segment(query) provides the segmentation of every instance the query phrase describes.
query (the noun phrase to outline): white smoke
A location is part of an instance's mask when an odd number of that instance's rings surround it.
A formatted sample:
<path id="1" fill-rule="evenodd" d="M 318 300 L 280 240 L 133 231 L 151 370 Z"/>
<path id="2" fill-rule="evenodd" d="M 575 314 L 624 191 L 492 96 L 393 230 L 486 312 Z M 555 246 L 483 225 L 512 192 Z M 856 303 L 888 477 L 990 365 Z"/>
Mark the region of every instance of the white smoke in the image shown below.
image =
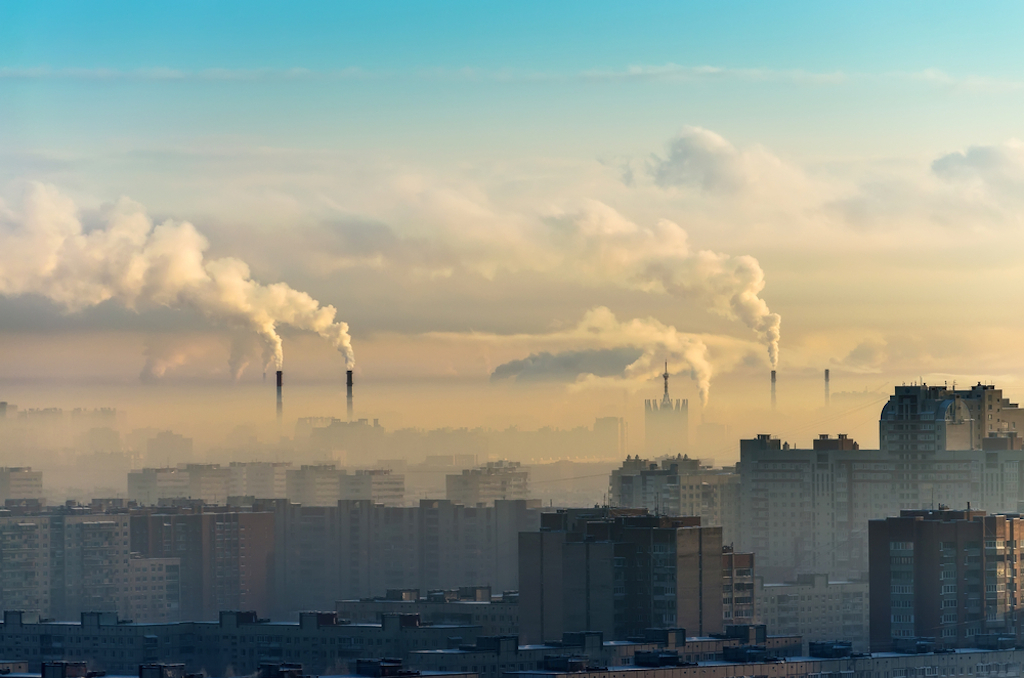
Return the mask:
<path id="1" fill-rule="evenodd" d="M 355 361 L 347 324 L 335 320 L 336 310 L 283 283 L 264 285 L 252 279 L 247 263 L 233 258 L 207 259 L 204 254 L 209 242 L 189 222 L 167 222 L 154 226 L 139 204 L 122 198 L 110 212 L 103 227 L 85 231 L 74 203 L 51 186 L 33 184 L 27 194 L 20 213 L 5 211 L 0 214 L 0 296 L 39 294 L 74 312 L 111 300 L 133 310 L 157 307 L 191 309 L 216 322 L 255 333 L 263 345 L 265 363 L 280 369 L 283 361 L 282 342 L 276 328 L 282 324 L 317 333 L 343 354 L 350 370 Z M 231 367 L 236 371 L 241 364 L 234 356 Z"/>
<path id="2" fill-rule="evenodd" d="M 757 259 L 748 255 L 736 256 L 706 250 L 694 251 L 690 249 L 686 231 L 676 223 L 663 218 L 652 226 L 646 227 L 634 223 L 609 206 L 596 201 L 589 201 L 576 213 L 559 215 L 552 220 L 567 256 L 558 264 L 562 271 L 575 270 L 595 279 L 616 280 L 622 285 L 654 292 L 666 292 L 682 298 L 701 298 L 711 311 L 742 323 L 752 330 L 766 347 L 772 368 L 777 368 L 781 317 L 771 311 L 760 295 L 765 286 L 765 275 Z"/>
<path id="3" fill-rule="evenodd" d="M 504 335 L 476 332 L 466 334 L 458 333 L 429 333 L 427 337 L 463 344 L 468 341 L 498 347 L 507 350 L 561 350 L 600 349 L 631 347 L 640 350 L 640 356 L 625 368 L 621 375 L 612 378 L 581 375 L 580 382 L 585 385 L 594 385 L 598 382 L 619 383 L 623 380 L 645 382 L 660 375 L 663 369 L 663 361 L 667 360 L 672 373 L 687 372 L 696 383 L 702 404 L 707 405 L 714 369 L 708 344 L 709 340 L 716 343 L 718 358 L 728 369 L 750 349 L 750 343 L 721 337 L 688 334 L 652 318 L 641 318 L 619 321 L 611 310 L 605 307 L 596 307 L 586 312 L 580 322 L 572 327 L 541 334 L 522 334 Z"/>

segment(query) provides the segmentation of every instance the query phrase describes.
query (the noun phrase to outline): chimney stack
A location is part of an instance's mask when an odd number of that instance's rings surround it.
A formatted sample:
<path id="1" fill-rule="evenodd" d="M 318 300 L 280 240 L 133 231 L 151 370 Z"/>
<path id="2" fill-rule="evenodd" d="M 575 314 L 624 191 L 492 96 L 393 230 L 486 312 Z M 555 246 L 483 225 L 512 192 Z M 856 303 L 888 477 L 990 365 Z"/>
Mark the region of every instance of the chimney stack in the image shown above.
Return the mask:
<path id="1" fill-rule="evenodd" d="M 771 405 L 773 412 L 776 408 L 776 370 L 771 370 Z"/>
<path id="2" fill-rule="evenodd" d="M 827 408 L 830 404 L 830 370 L 825 368 L 824 375 L 824 393 L 825 405 Z"/>
<path id="3" fill-rule="evenodd" d="M 282 417 L 283 411 L 283 400 L 282 396 L 283 376 L 283 372 L 279 369 L 276 373 L 277 395 L 277 415 L 279 419 Z"/>
<path id="4" fill-rule="evenodd" d="M 353 371 L 348 369 L 346 373 L 347 377 L 347 415 L 348 421 L 353 421 Z"/>

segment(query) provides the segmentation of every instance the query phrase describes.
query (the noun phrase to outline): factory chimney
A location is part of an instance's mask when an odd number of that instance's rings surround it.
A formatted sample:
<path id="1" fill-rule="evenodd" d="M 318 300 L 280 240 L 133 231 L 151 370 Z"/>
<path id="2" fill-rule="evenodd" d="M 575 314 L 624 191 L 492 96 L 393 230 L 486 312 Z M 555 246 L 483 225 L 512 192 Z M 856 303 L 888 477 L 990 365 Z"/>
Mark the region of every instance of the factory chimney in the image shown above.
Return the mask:
<path id="1" fill-rule="evenodd" d="M 282 396 L 283 376 L 283 372 L 279 369 L 276 373 L 277 395 L 277 415 L 279 420 L 281 419 L 283 412 L 283 400 Z"/>
<path id="2" fill-rule="evenodd" d="M 776 408 L 776 370 L 771 370 L 771 405 L 773 412 Z"/>
<path id="3" fill-rule="evenodd" d="M 827 408 L 830 404 L 830 370 L 825 368 L 824 375 L 824 393 L 825 405 Z"/>
<path id="4" fill-rule="evenodd" d="M 347 389 L 347 416 L 349 422 L 353 421 L 353 370 L 347 370 L 347 383 L 346 381 Z"/>

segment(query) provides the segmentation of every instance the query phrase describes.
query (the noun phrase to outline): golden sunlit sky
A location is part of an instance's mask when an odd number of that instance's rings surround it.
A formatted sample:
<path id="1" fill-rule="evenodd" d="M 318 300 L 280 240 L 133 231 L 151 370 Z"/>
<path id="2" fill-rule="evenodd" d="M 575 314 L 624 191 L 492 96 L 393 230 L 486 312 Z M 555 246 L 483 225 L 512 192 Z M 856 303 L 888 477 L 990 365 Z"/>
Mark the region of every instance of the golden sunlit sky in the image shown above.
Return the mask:
<path id="1" fill-rule="evenodd" d="M 345 363 L 355 366 L 361 416 L 378 417 L 388 426 L 580 426 L 606 415 L 625 416 L 640 442 L 643 399 L 660 395 L 663 362 L 668 360 L 673 395 L 690 400 L 691 420 L 728 424 L 737 437 L 770 430 L 805 445 L 817 433 L 849 432 L 870 446 L 877 445 L 877 413 L 894 384 L 993 381 L 1015 399 L 1024 396 L 1019 342 L 1024 200 L 1024 83 L 1019 4 L 891 3 L 520 3 L 500 7 L 460 2 L 299 4 L 6 2 L 0 5 L 0 398 L 26 407 L 115 405 L 140 421 L 186 427 L 197 419 L 257 420 L 263 371 L 283 367 L 293 414 L 342 415 Z M 780 409 L 768 408 L 768 374 L 777 365 Z M 824 409 L 822 372 L 831 369 L 833 403 Z"/>

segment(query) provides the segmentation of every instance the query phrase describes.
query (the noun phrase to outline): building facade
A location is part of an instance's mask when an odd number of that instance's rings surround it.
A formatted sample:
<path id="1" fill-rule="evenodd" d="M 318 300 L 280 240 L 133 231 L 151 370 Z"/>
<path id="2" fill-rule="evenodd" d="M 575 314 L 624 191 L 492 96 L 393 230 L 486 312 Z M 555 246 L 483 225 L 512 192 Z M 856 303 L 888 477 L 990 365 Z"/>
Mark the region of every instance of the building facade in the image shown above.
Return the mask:
<path id="1" fill-rule="evenodd" d="M 1020 642 L 1024 620 L 1024 590 L 1018 590 L 1021 555 L 1019 548 L 1024 548 L 1024 522 L 1019 515 L 987 515 L 982 511 L 940 509 L 903 511 L 900 516 L 870 522 L 871 569 L 870 573 L 871 647 L 873 651 L 886 651 L 902 638 L 931 637 L 941 647 L 953 648 L 970 647 L 983 635 L 1008 636 L 1014 644 Z"/>
<path id="2" fill-rule="evenodd" d="M 1 467 L 0 472 L 0 506 L 9 499 L 15 500 L 34 499 L 42 501 L 44 497 L 43 492 L 43 476 L 42 471 L 33 471 L 31 467 Z"/>
<path id="3" fill-rule="evenodd" d="M 519 564 L 520 635 L 529 643 L 555 640 L 570 631 L 600 631 L 610 638 L 623 639 L 637 635 L 649 628 L 685 628 L 698 635 L 721 632 L 723 625 L 723 570 L 721 528 L 700 526 L 700 518 L 655 516 L 642 509 L 571 509 L 542 515 L 541 530 L 520 534 Z"/>
<path id="4" fill-rule="evenodd" d="M 990 513 L 1016 512 L 1024 496 L 1024 453 L 1020 449 L 906 450 L 861 450 L 848 438 L 818 437 L 810 449 L 795 449 L 770 436 L 741 441 L 739 548 L 758 554 L 758 570 L 771 582 L 789 581 L 801 574 L 826 573 L 838 579 L 858 579 L 868 572 L 868 521 L 898 515 L 903 510 L 927 509 L 943 505 L 964 508 L 968 505 Z M 1013 442 L 1012 437 L 984 440 Z"/>
<path id="5" fill-rule="evenodd" d="M 330 507 L 302 506 L 283 501 L 257 502 L 254 508 L 276 513 L 275 589 L 279 603 L 277 614 L 284 615 L 300 610 L 333 608 L 336 600 L 382 596 L 389 590 L 412 589 L 423 591 L 452 589 L 469 584 L 491 587 L 495 592 L 518 589 L 518 534 L 539 529 L 541 510 L 534 501 L 498 501 L 491 507 L 469 507 L 442 500 L 421 500 L 416 507 L 390 507 L 364 500 L 343 500 Z"/>
<path id="6" fill-rule="evenodd" d="M 852 651 L 867 652 L 869 648 L 869 588 L 867 579 L 855 581 L 830 581 L 827 574 L 805 574 L 790 582 L 766 584 L 763 577 L 758 576 L 755 581 L 756 621 L 767 626 L 773 633 L 802 636 L 806 641 L 827 641 L 840 639 L 852 642 Z"/>
<path id="7" fill-rule="evenodd" d="M 616 507 L 645 508 L 654 513 L 678 516 L 700 516 L 702 525 L 722 527 L 724 544 L 732 544 L 738 537 L 740 506 L 740 477 L 733 467 L 716 469 L 701 465 L 699 461 L 683 455 L 662 459 L 659 464 L 637 457 L 626 457 L 620 468 L 612 471 L 609 485 L 609 504 Z"/>
<path id="8" fill-rule="evenodd" d="M 446 497 L 449 501 L 467 506 L 483 506 L 490 505 L 499 500 L 524 500 L 529 498 L 529 472 L 521 467 L 520 462 L 496 461 L 477 468 L 463 470 L 460 474 L 446 475 Z"/>

